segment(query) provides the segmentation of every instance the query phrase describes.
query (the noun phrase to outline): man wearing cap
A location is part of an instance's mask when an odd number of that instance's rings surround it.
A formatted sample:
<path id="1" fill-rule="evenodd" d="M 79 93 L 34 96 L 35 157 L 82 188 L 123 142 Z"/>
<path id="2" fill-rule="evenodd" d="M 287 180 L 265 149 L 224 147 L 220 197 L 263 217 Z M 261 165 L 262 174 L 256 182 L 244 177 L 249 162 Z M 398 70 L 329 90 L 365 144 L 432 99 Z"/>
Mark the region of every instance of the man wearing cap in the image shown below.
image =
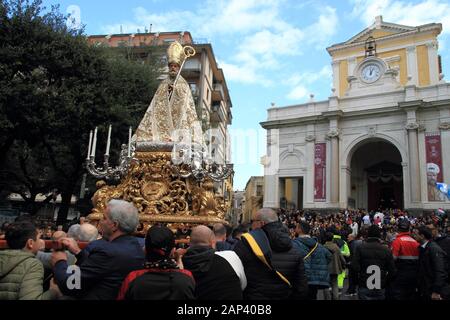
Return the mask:
<path id="1" fill-rule="evenodd" d="M 181 137 L 185 143 L 187 138 L 191 142 L 202 144 L 203 135 L 201 125 L 196 112 L 195 105 L 189 85 L 181 75 L 177 76 L 179 74 L 180 68 L 186 58 L 185 50 L 181 44 L 176 41 L 169 46 L 167 52 L 169 73 L 167 78 L 161 82 L 152 100 L 150 105 L 136 131 L 136 136 L 132 139 L 138 142 L 168 142 L 175 141 L 179 142 Z"/>
<path id="2" fill-rule="evenodd" d="M 175 237 L 172 231 L 164 226 L 155 225 L 150 228 L 147 233 L 145 242 L 146 258 L 147 261 L 144 269 L 131 272 L 125 279 L 119 292 L 118 300 L 179 300 L 194 299 L 195 282 L 191 272 L 180 268 L 180 267 L 173 258 L 175 247 Z"/>
<path id="3" fill-rule="evenodd" d="M 392 243 L 392 252 L 396 265 L 398 271 L 396 277 L 390 287 L 389 294 L 389 298 L 395 300 L 404 300 L 415 299 L 416 294 L 418 270 L 419 248 L 419 243 L 411 237 L 410 230 L 410 221 L 406 218 L 400 218 L 397 227 L 399 232 L 396 238 Z"/>

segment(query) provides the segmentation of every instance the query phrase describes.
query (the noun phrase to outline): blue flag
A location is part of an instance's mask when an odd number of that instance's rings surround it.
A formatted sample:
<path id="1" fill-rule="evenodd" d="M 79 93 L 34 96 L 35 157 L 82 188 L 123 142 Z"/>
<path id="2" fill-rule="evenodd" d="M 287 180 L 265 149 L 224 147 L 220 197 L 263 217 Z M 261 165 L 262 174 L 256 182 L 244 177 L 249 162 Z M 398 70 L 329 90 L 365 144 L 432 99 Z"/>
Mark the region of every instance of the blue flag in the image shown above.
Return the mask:
<path id="1" fill-rule="evenodd" d="M 449 199 L 450 201 L 450 190 L 448 186 L 448 184 L 444 183 L 437 182 L 436 185 L 437 189 L 441 192 L 445 194 Z"/>

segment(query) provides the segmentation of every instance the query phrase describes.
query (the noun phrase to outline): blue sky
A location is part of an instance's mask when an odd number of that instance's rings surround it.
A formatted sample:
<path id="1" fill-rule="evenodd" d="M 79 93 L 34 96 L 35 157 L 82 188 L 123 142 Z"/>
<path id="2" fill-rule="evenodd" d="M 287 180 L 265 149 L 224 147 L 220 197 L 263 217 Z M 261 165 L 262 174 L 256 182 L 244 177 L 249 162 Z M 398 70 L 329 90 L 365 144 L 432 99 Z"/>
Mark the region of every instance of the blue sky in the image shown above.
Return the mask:
<path id="1" fill-rule="evenodd" d="M 211 43 L 219 65 L 224 71 L 233 104 L 232 145 L 232 155 L 236 173 L 234 183 L 235 189 L 242 190 L 251 175 L 264 175 L 259 158 L 265 154 L 265 133 L 258 123 L 266 119 L 266 110 L 273 102 L 279 107 L 307 102 L 311 93 L 315 100 L 326 100 L 331 92 L 331 60 L 325 49 L 332 44 L 345 41 L 371 24 L 377 15 L 382 14 L 384 21 L 414 26 L 432 22 L 439 22 L 443 24 L 439 50 L 442 57 L 444 72 L 447 80 L 450 76 L 450 3 L 445 0 L 420 0 L 416 1 L 398 0 L 352 0 L 330 1 L 247 0 L 177 1 L 149 0 L 145 1 L 69 0 L 60 1 L 44 0 L 44 5 L 59 4 L 62 12 L 78 11 L 87 34 L 100 34 L 119 33 L 121 25 L 124 32 L 142 32 L 152 24 L 152 31 L 190 31 L 194 39 L 205 39 Z"/>

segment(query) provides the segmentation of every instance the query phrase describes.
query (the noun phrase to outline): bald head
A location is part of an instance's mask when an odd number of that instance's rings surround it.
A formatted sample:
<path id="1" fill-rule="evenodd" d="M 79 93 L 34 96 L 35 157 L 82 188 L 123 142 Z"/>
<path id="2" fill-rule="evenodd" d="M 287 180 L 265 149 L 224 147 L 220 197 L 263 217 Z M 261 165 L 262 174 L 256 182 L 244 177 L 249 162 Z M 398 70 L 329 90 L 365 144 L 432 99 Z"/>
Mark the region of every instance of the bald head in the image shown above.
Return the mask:
<path id="1" fill-rule="evenodd" d="M 215 245 L 215 238 L 214 233 L 211 229 L 206 226 L 202 225 L 195 227 L 191 230 L 190 241 L 191 246 L 207 246 L 214 247 Z"/>
<path id="2" fill-rule="evenodd" d="M 259 210 L 258 210 L 256 214 L 256 219 L 263 221 L 265 223 L 269 223 L 278 221 L 278 216 L 276 212 L 272 209 L 268 208 L 263 208 Z"/>
<path id="3" fill-rule="evenodd" d="M 66 233 L 63 231 L 57 231 L 52 235 L 52 239 L 55 240 L 57 240 L 67 237 Z"/>
<path id="4" fill-rule="evenodd" d="M 90 242 L 96 240 L 98 236 L 98 231 L 96 227 L 89 223 L 82 223 L 84 224 L 80 225 L 79 236 L 79 240 L 82 241 Z"/>

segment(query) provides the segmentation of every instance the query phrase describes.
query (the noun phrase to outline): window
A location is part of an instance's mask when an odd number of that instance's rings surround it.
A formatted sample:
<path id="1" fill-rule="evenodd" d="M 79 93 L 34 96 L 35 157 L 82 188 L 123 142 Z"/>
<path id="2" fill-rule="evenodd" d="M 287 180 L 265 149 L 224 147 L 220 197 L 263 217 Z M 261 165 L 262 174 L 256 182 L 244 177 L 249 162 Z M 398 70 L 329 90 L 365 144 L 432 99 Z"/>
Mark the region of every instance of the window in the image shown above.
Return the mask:
<path id="1" fill-rule="evenodd" d="M 256 196 L 262 196 L 263 194 L 263 186 L 261 185 L 257 185 Z"/>
<path id="2" fill-rule="evenodd" d="M 208 88 L 207 87 L 207 94 L 206 99 L 209 104 L 209 100 L 210 92 Z"/>
<path id="3" fill-rule="evenodd" d="M 194 96 L 197 95 L 197 87 L 196 83 L 189 83 L 190 88 L 192 93 Z"/>

